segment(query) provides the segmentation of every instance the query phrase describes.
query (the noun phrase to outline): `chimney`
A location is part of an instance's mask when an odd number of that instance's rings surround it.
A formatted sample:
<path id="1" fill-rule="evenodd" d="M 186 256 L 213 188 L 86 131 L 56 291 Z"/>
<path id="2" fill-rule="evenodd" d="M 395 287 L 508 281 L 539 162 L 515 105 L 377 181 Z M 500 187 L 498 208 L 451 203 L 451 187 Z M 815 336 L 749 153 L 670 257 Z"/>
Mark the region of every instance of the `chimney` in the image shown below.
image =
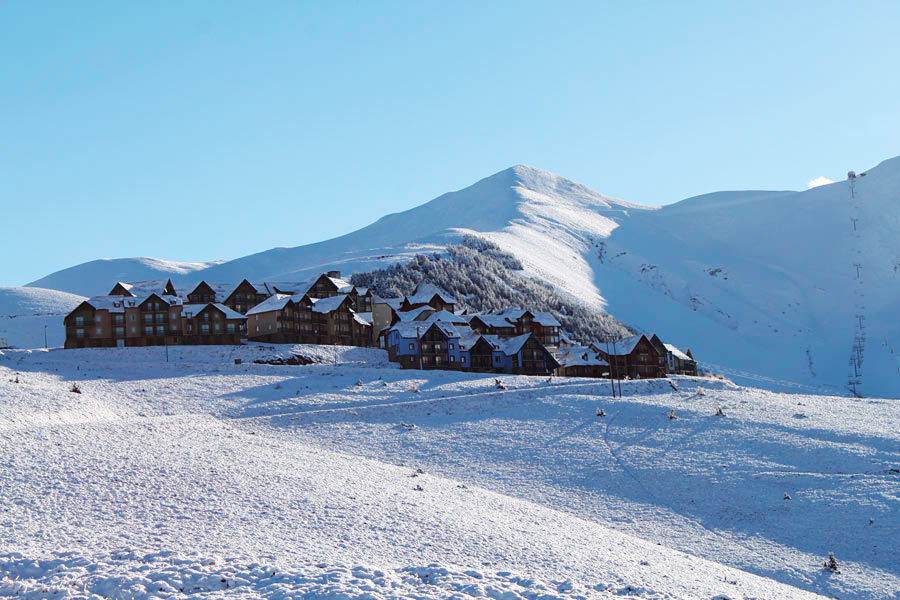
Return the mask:
<path id="1" fill-rule="evenodd" d="M 340 279 L 341 277 L 341 271 L 337 270 L 327 271 L 327 276 L 331 278 Z"/>

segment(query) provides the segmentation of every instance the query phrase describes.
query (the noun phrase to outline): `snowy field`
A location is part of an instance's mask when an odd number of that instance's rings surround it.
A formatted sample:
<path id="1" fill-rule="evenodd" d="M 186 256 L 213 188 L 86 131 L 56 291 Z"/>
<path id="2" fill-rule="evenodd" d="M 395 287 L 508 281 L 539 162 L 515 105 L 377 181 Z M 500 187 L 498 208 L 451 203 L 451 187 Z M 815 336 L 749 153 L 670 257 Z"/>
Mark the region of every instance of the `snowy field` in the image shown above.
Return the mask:
<path id="1" fill-rule="evenodd" d="M 900 418 L 890 401 L 777 394 L 708 379 L 683 378 L 623 383 L 624 398 L 611 399 L 608 381 L 500 376 L 456 373 L 402 371 L 387 363 L 384 352 L 369 349 L 256 345 L 241 347 L 168 348 L 148 348 L 0 351 L 0 597 L 52 598 L 467 598 L 805 598 L 818 594 L 842 598 L 900 598 Z M 294 351 L 313 361 L 308 367 L 254 364 L 288 356 Z M 840 562 L 839 574 L 821 568 L 830 551 Z"/>

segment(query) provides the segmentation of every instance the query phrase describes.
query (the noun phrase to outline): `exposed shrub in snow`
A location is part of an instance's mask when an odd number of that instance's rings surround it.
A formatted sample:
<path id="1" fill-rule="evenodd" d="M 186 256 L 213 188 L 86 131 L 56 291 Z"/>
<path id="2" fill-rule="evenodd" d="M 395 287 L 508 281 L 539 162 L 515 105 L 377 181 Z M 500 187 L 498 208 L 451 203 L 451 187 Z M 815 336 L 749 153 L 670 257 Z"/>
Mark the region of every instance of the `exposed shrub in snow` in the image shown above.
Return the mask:
<path id="1" fill-rule="evenodd" d="M 73 393 L 78 393 L 80 395 L 81 391 L 77 383 L 73 383 L 69 391 Z"/>
<path id="2" fill-rule="evenodd" d="M 828 559 L 824 563 L 824 569 L 836 573 L 840 573 L 838 562 L 837 562 L 833 552 L 829 552 Z"/>
<path id="3" fill-rule="evenodd" d="M 546 283 L 528 278 L 521 273 L 522 265 L 516 258 L 485 239 L 468 235 L 458 244 L 448 246 L 445 254 L 418 255 L 406 264 L 399 264 L 365 273 L 356 273 L 350 279 L 354 285 L 370 287 L 374 293 L 386 297 L 398 297 L 413 293 L 417 285 L 424 281 L 440 286 L 455 295 L 460 306 L 477 312 L 488 312 L 512 307 L 551 312 L 571 336 L 582 341 L 593 341 L 607 338 L 618 339 L 632 334 L 627 327 L 608 314 L 561 293 Z"/>

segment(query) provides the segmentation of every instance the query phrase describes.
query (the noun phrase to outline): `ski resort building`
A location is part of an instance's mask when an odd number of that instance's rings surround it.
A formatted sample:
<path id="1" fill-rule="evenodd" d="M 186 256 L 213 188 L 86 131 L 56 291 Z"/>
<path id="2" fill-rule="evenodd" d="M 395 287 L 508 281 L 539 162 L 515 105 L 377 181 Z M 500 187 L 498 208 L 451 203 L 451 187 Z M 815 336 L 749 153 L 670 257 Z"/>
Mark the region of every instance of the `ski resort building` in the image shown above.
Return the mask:
<path id="1" fill-rule="evenodd" d="M 341 278 L 339 271 L 329 271 L 303 281 L 268 281 L 255 283 L 245 279 L 236 285 L 203 281 L 180 290 L 167 280 L 115 284 L 108 295 L 94 297 L 82 303 L 65 318 L 66 348 L 196 344 L 239 344 L 243 340 L 270 343 L 363 346 L 375 346 L 387 349 L 390 359 L 412 369 L 448 369 L 481 372 L 624 378 L 659 378 L 667 373 L 696 374 L 698 368 L 689 350 L 684 352 L 658 338 L 639 335 L 617 342 L 607 350 L 595 344 L 583 346 L 565 338 L 559 321 L 551 313 L 511 307 L 491 313 L 456 314 L 456 296 L 434 285 L 421 283 L 414 293 L 399 299 L 375 296 L 370 288 L 354 286 Z"/>
<path id="2" fill-rule="evenodd" d="M 403 368 L 424 369 L 445 369 L 484 372 L 547 375 L 552 374 L 559 366 L 550 351 L 531 333 L 508 338 L 492 335 L 480 334 L 467 325 L 440 320 L 429 319 L 425 321 L 400 322 L 391 327 L 385 337 L 386 345 L 390 359 L 401 364 Z"/>
<path id="3" fill-rule="evenodd" d="M 568 344 L 560 348 L 558 359 L 560 366 L 557 372 L 560 376 L 579 377 L 610 378 L 610 365 L 596 350 L 589 346 L 574 344 Z"/>
<path id="4" fill-rule="evenodd" d="M 212 303 L 184 305 L 182 298 L 172 295 L 162 295 L 154 292 L 145 297 L 134 297 L 129 290 L 128 294 L 115 294 L 94 297 L 83 302 L 64 318 L 66 333 L 65 348 L 150 346 L 155 345 L 204 344 L 238 344 L 245 335 L 246 317 L 221 304 Z"/>
<path id="5" fill-rule="evenodd" d="M 654 334 L 650 339 L 659 354 L 659 364 L 663 368 L 665 373 L 696 376 L 698 373 L 697 364 L 692 355 L 690 349 L 683 351 L 671 344 L 665 343 L 660 339 L 658 335 Z"/>
<path id="6" fill-rule="evenodd" d="M 610 345 L 609 351 L 602 348 L 598 348 L 598 355 L 610 364 L 610 376 L 617 379 L 623 379 L 627 377 L 634 379 L 665 377 L 665 369 L 660 366 L 659 352 L 645 335 L 640 334 L 617 341 Z"/>

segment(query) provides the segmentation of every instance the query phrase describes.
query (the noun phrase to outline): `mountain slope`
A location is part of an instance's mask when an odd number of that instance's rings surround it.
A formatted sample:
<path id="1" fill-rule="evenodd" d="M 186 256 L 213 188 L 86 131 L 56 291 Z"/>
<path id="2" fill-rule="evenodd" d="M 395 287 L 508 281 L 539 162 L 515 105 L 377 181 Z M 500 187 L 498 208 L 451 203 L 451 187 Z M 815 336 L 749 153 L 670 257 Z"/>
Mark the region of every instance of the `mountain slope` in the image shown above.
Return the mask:
<path id="1" fill-rule="evenodd" d="M 64 342 L 65 334 L 62 325 L 62 318 L 83 301 L 84 297 L 56 290 L 31 287 L 2 287 L 0 291 L 0 338 L 6 339 L 10 346 L 21 348 L 31 348 L 44 347 L 45 341 L 50 346 L 61 346 Z M 44 338 L 45 326 L 47 338 Z"/>
<path id="2" fill-rule="evenodd" d="M 141 262 L 141 270 L 126 274 L 117 265 L 90 263 L 48 276 L 35 284 L 73 291 L 80 277 L 93 286 L 91 292 L 105 291 L 115 279 L 146 279 L 171 275 L 175 282 L 234 281 L 244 277 L 293 279 L 330 266 L 351 274 L 407 259 L 416 253 L 436 251 L 468 232 L 483 236 L 520 259 L 527 273 L 612 314 L 631 327 L 657 332 L 676 345 L 690 348 L 713 368 L 771 387 L 802 386 L 831 393 L 894 394 L 900 387 L 900 330 L 894 317 L 900 279 L 900 158 L 891 159 L 851 182 L 845 181 L 802 192 L 737 191 L 708 194 L 657 209 L 608 198 L 574 182 L 534 167 L 516 166 L 410 210 L 385 217 L 367 227 L 335 239 L 294 248 L 280 248 L 174 275 Z"/>

